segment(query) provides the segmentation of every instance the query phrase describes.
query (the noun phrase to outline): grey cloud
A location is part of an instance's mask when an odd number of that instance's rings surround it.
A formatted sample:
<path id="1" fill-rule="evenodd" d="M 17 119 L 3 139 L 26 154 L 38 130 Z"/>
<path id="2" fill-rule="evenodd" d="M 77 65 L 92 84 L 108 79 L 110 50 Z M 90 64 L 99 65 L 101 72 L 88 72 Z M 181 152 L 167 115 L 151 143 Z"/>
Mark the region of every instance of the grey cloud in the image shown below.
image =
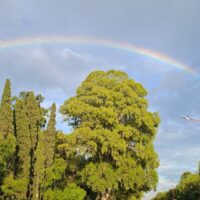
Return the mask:
<path id="1" fill-rule="evenodd" d="M 4 0 L 1 7 L 0 22 L 4 26 L 1 26 L 10 36 L 30 34 L 74 34 L 103 37 L 128 41 L 134 43 L 140 41 L 140 45 L 144 45 L 157 50 L 176 56 L 186 62 L 190 61 L 191 53 L 194 54 L 197 49 L 199 48 L 196 42 L 198 40 L 199 30 L 198 9 L 200 5 L 199 1 L 195 0 L 187 0 L 183 3 L 181 0 L 171 1 L 173 0 L 165 1 L 153 0 L 147 1 L 135 0 L 131 1 L 127 0 L 123 1 L 104 1 L 97 1 L 87 0 L 83 2 L 79 0 L 73 1 L 62 1 L 64 0 L 56 1 L 51 0 L 37 1 L 27 1 L 21 0 L 21 3 L 16 3 L 10 0 Z M 29 23 L 29 27 L 22 27 Z M 187 60 L 183 59 L 187 55 Z"/>
<path id="2" fill-rule="evenodd" d="M 0 78 L 3 79 L 10 77 L 18 88 L 25 88 L 29 87 L 46 89 L 61 88 L 67 92 L 72 92 L 72 88 L 77 87 L 79 83 L 83 80 L 88 73 L 96 68 L 103 66 L 106 67 L 107 63 L 102 59 L 96 59 L 89 55 L 83 54 L 79 54 L 72 51 L 68 50 L 67 55 L 63 56 L 63 50 L 51 48 L 51 50 L 47 48 L 39 47 L 35 47 L 31 48 L 22 48 L 5 52 L 1 52 L 0 57 L 1 57 L 0 64 Z"/>

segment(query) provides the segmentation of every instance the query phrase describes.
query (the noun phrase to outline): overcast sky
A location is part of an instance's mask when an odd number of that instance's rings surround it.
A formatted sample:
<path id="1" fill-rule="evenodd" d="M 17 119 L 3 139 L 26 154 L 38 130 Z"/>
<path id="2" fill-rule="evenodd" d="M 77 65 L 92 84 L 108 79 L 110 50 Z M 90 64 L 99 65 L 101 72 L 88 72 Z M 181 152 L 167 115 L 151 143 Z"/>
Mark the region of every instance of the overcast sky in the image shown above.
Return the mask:
<path id="1" fill-rule="evenodd" d="M 99 70 L 119 69 L 125 71 L 130 77 L 139 82 L 148 90 L 149 110 L 160 112 L 161 122 L 155 145 L 160 159 L 158 192 L 168 189 L 175 185 L 183 171 L 195 171 L 200 157 L 200 124 L 182 120 L 181 115 L 189 115 L 195 118 L 200 118 L 200 67 L 200 47 L 199 43 L 200 27 L 199 13 L 200 1 L 196 0 L 147 0 L 77 0 L 0 0 L 0 43 L 14 39 L 61 35 L 62 36 L 75 36 L 110 40 L 135 45 L 167 55 L 189 66 L 196 71 L 195 76 L 170 65 L 134 53 L 96 45 L 70 44 L 65 43 L 39 44 L 0 49 L 0 93 L 6 78 L 11 78 L 13 96 L 23 90 L 33 90 L 37 93 L 42 93 L 46 98 L 44 105 L 48 107 L 54 100 L 59 106 L 70 96 L 74 95 L 76 89 L 89 73 L 94 70 Z M 68 132 L 69 128 L 62 121 L 61 116 L 58 116 L 57 128 Z M 145 199 L 149 199 L 152 194 L 148 194 Z"/>

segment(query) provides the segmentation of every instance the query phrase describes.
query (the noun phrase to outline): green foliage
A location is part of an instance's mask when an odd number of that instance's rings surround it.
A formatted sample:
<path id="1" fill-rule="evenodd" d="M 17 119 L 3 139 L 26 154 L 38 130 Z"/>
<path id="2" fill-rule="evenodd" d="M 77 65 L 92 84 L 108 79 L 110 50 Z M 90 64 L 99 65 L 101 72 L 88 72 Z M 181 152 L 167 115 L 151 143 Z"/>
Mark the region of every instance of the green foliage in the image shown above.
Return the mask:
<path id="1" fill-rule="evenodd" d="M 92 163 L 87 164 L 81 173 L 82 180 L 88 187 L 92 189 L 92 191 L 97 192 L 104 193 L 108 190 L 112 188 L 117 189 L 118 187 L 117 177 L 115 172 L 112 168 L 112 166 L 107 163 L 101 163 L 96 166 Z"/>
<path id="2" fill-rule="evenodd" d="M 16 168 L 15 173 L 17 176 L 18 177 L 23 177 L 28 179 L 29 178 L 31 159 L 30 153 L 31 149 L 31 142 L 29 128 L 29 120 L 26 111 L 26 107 L 25 102 L 23 99 L 19 99 L 16 101 L 15 108 L 15 128 L 16 134 L 15 132 L 17 143 L 17 160 L 15 168 Z"/>
<path id="3" fill-rule="evenodd" d="M 14 136 L 10 134 L 9 134 L 5 140 L 1 134 L 0 137 L 0 186 L 4 178 L 8 173 L 9 175 L 10 169 L 11 171 L 14 167 L 13 164 L 15 151 L 16 141 Z"/>
<path id="4" fill-rule="evenodd" d="M 5 161 L 8 165 L 9 168 L 9 164 L 14 164 L 11 161 L 13 160 L 13 156 L 15 152 L 16 140 L 14 136 L 10 134 L 9 134 L 6 139 L 3 139 L 0 135 L 0 160 Z"/>
<path id="5" fill-rule="evenodd" d="M 46 192 L 44 200 L 83 200 L 85 198 L 86 194 L 86 192 L 82 189 L 78 187 L 74 184 L 70 184 L 63 190 L 49 190 Z"/>
<path id="6" fill-rule="evenodd" d="M 29 181 L 27 194 L 29 199 L 33 198 L 34 199 L 40 199 L 40 185 L 43 179 L 44 175 L 44 169 L 45 155 L 43 134 L 41 130 L 45 125 L 46 109 L 42 108 L 40 104 L 43 100 L 43 98 L 40 94 L 36 96 L 33 91 L 29 92 L 21 92 L 19 96 L 16 101 L 16 105 L 17 107 L 20 101 L 23 105 L 20 113 L 18 114 L 24 116 L 19 119 L 18 120 L 16 111 L 16 136 L 21 137 L 18 142 L 19 143 L 18 148 L 19 149 L 18 156 L 20 156 L 20 148 L 26 148 L 26 152 L 23 153 L 24 158 L 20 159 L 26 161 L 28 162 L 23 162 L 24 166 L 21 163 L 21 167 L 24 167 L 26 169 L 26 173 L 29 177 Z M 22 141 L 23 137 L 27 137 L 24 142 Z M 20 160 L 16 163 L 20 166 Z M 28 130 L 26 129 L 28 125 Z M 20 144 L 21 141 L 21 146 Z"/>
<path id="7" fill-rule="evenodd" d="M 175 187 L 177 188 L 172 189 L 167 192 L 163 192 L 158 194 L 153 200 L 169 200 L 173 199 L 182 200 L 196 200 L 200 199 L 200 176 L 198 173 L 184 172 L 181 177 L 179 184 Z"/>
<path id="8" fill-rule="evenodd" d="M 11 94 L 10 81 L 8 78 L 5 83 L 5 85 L 1 101 L 0 108 L 0 135 L 2 135 L 5 139 L 9 134 L 13 134 L 13 113 L 11 105 Z"/>
<path id="9" fill-rule="evenodd" d="M 14 157 L 16 142 L 13 130 L 14 130 L 13 125 L 13 113 L 11 103 L 11 93 L 10 82 L 7 78 L 5 85 L 3 92 L 3 93 L 0 106 L 0 186 L 4 178 L 13 168 Z"/>
<path id="10" fill-rule="evenodd" d="M 157 113 L 151 113 L 147 111 L 148 105 L 147 101 L 144 97 L 146 96 L 147 92 L 142 86 L 131 79 L 124 72 L 111 70 L 107 72 L 97 71 L 90 74 L 77 90 L 76 96 L 70 98 L 61 106 L 60 111 L 64 117 L 74 128 L 72 135 L 66 138 L 64 144 L 59 144 L 58 148 L 62 155 L 70 165 L 68 167 L 69 172 L 74 175 L 75 180 L 91 193 L 95 193 L 97 198 L 99 195 L 102 199 L 106 196 L 114 196 L 120 193 L 127 194 L 125 199 L 131 194 L 139 199 L 142 193 L 155 188 L 158 180 L 156 170 L 158 166 L 158 157 L 154 150 L 153 143 L 159 122 L 159 118 Z M 79 175 L 82 182 L 78 182 Z M 82 171 L 78 175 L 76 171 Z"/>
<path id="11" fill-rule="evenodd" d="M 5 178 L 2 188 L 3 193 L 4 191 L 4 198 L 7 199 L 23 200 L 27 199 L 26 196 L 28 181 L 26 178 L 17 179 L 17 180 L 14 179 L 12 174 Z"/>
<path id="12" fill-rule="evenodd" d="M 46 159 L 45 163 L 46 167 L 50 167 L 53 163 L 55 151 L 55 141 L 56 129 L 55 124 L 56 126 L 56 107 L 55 103 L 53 104 L 52 104 L 50 116 L 46 132 L 45 133 L 45 138 L 46 148 L 45 146 L 46 152 Z"/>
<path id="13" fill-rule="evenodd" d="M 26 101 L 26 105 L 27 113 L 29 120 L 29 128 L 31 140 L 31 147 L 34 148 L 35 148 L 39 131 L 40 129 L 41 117 L 42 119 L 41 111 L 36 98 L 33 92 L 28 92 L 27 94 Z"/>
<path id="14" fill-rule="evenodd" d="M 157 196 L 153 199 L 156 200 L 169 200 L 169 199 L 168 195 L 169 197 L 168 193 L 164 192 L 161 192 L 157 194 Z"/>
<path id="15" fill-rule="evenodd" d="M 190 173 L 192 174 L 188 174 L 184 176 L 182 176 L 182 177 L 179 184 L 176 189 L 177 193 L 177 197 L 180 199 L 187 200 L 185 199 L 196 200 L 200 198 L 200 175 Z"/>
<path id="16" fill-rule="evenodd" d="M 56 180 L 60 180 L 63 176 L 67 165 L 65 161 L 65 160 L 62 159 L 62 158 L 59 158 L 55 159 L 53 168 L 54 178 Z"/>
<path id="17" fill-rule="evenodd" d="M 66 161 L 64 159 L 60 158 L 56 158 L 54 161 L 53 165 L 49 167 L 45 168 L 45 178 L 42 184 L 43 189 L 44 191 L 48 189 L 49 188 L 55 188 L 55 187 L 59 188 L 61 185 L 61 187 L 66 184 L 66 181 L 62 179 L 66 178 L 65 177 L 66 163 Z"/>
<path id="18" fill-rule="evenodd" d="M 44 180 L 45 170 L 45 149 L 44 136 L 43 132 L 40 132 L 38 135 L 37 147 L 35 152 L 34 159 L 35 157 L 34 166 L 34 170 L 33 187 L 33 199 L 36 199 L 34 200 L 40 199 L 42 195 L 41 192 L 41 185 Z"/>
<path id="19" fill-rule="evenodd" d="M 67 135 L 60 132 L 56 132 L 56 105 L 52 104 L 49 119 L 47 125 L 47 110 L 40 106 L 44 99 L 42 95 L 35 95 L 33 91 L 22 92 L 17 96 L 11 97 L 10 80 L 6 81 L 0 105 L 0 199 L 25 200 L 84 200 L 82 199 L 120 200 L 124 199 L 131 200 L 138 200 L 142 198 L 143 193 L 155 188 L 158 180 L 156 169 L 159 166 L 157 154 L 155 152 L 153 144 L 159 122 L 159 118 L 157 113 L 152 113 L 148 111 L 148 103 L 145 97 L 147 93 L 143 87 L 127 76 L 124 72 L 112 70 L 108 72 L 97 71 L 90 74 L 77 90 L 76 96 L 69 98 L 60 109 L 64 117 L 73 128 L 73 133 Z"/>

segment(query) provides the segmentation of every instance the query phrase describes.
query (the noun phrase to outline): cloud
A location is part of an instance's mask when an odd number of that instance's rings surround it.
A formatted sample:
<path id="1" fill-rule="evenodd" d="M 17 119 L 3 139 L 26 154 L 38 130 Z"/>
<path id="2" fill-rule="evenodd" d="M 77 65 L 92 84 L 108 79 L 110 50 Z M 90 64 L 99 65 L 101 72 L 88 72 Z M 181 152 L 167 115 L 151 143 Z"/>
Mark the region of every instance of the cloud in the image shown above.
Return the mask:
<path id="1" fill-rule="evenodd" d="M 133 43 L 139 43 L 138 45 L 144 46 L 173 56 L 187 63 L 192 61 L 194 65 L 199 61 L 198 54 L 199 46 L 197 43 L 200 30 L 199 22 L 198 18 L 199 14 L 198 8 L 200 4 L 197 0 L 187 0 L 183 3 L 181 0 L 169 1 L 149 0 L 148 2 L 143 0 L 123 1 L 95 1 L 89 0 L 83 1 L 62 1 L 56 2 L 52 0 L 36 1 L 29 1 L 21 0 L 20 3 L 9 0 L 2 0 L 0 10 L 0 22 L 3 32 L 1 37 L 12 37 L 37 34 L 55 34 L 84 35 L 125 41 Z"/>
<path id="2" fill-rule="evenodd" d="M 67 53 L 65 49 L 51 49 L 40 47 L 34 47 L 32 48 L 23 48 L 12 50 L 8 52 L 4 52 L 0 54 L 1 59 L 0 62 L 0 76 L 1 80 L 11 76 L 13 82 L 18 86 L 16 87 L 27 89 L 31 87 L 35 88 L 46 89 L 51 89 L 60 88 L 67 92 L 72 92 L 72 88 L 77 87 L 77 85 L 88 73 L 96 68 L 106 65 L 105 61 L 100 59 L 96 59 L 89 55 L 87 55 L 76 53 L 68 49 Z"/>
<path id="3" fill-rule="evenodd" d="M 176 186 L 177 182 L 170 179 L 166 177 L 161 176 L 159 179 L 159 183 L 156 191 L 152 191 L 148 193 L 145 194 L 143 198 L 143 200 L 149 200 L 154 197 L 155 197 L 157 193 L 162 191 L 166 191 Z"/>

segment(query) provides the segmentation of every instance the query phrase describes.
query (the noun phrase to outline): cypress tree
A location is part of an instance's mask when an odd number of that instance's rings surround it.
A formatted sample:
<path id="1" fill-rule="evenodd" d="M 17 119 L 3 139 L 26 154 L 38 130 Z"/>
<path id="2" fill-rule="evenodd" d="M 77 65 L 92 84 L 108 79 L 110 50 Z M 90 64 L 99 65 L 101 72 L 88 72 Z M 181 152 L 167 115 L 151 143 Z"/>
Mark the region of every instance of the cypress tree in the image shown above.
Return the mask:
<path id="1" fill-rule="evenodd" d="M 15 137 L 13 133 L 14 129 L 13 122 L 13 114 L 11 102 L 11 88 L 9 79 L 7 79 L 5 83 L 5 85 L 0 106 L 0 186 L 5 176 L 13 170 L 13 163 L 14 159 L 13 159 L 15 151 Z"/>
<path id="2" fill-rule="evenodd" d="M 30 154 L 31 143 L 29 129 L 29 121 L 26 113 L 25 100 L 23 99 L 17 99 L 14 108 L 15 117 L 14 118 L 15 129 L 16 143 L 17 144 L 16 149 L 14 171 L 14 176 L 12 173 L 4 179 L 4 183 L 2 187 L 2 190 L 6 196 L 12 199 L 14 198 L 23 200 L 27 199 L 28 189 L 30 167 L 30 163 L 31 159 Z"/>
<path id="3" fill-rule="evenodd" d="M 51 107 L 51 111 L 49 121 L 47 127 L 47 129 L 45 135 L 46 151 L 46 167 L 50 167 L 53 163 L 55 150 L 55 143 L 56 127 L 55 129 L 56 121 L 56 106 L 54 102 Z"/>
<path id="4" fill-rule="evenodd" d="M 55 166 L 54 165 L 55 145 L 56 127 L 55 129 L 56 121 L 56 106 L 54 102 L 51 107 L 50 115 L 46 131 L 45 132 L 45 136 L 44 140 L 45 144 L 45 171 L 43 183 L 42 188 L 42 194 L 43 196 L 48 187 L 53 187 L 54 181 L 54 170 L 53 170 Z"/>
<path id="5" fill-rule="evenodd" d="M 13 161 L 14 161 L 13 157 L 15 150 L 15 138 L 13 133 L 14 128 L 13 123 L 13 114 L 11 102 L 11 92 L 10 81 L 8 78 L 5 83 L 4 89 L 3 91 L 2 98 L 0 106 L 0 165 L 3 166 L 4 169 L 6 169 L 6 173 L 13 170 Z M 2 177 L 0 177 L 0 182 L 2 181 L 3 177 L 2 175 L 1 175 Z M 3 174 L 2 173 L 2 171 L 0 168 L 0 174 Z"/>
<path id="6" fill-rule="evenodd" d="M 32 199 L 36 200 L 41 199 L 42 193 L 41 185 L 44 179 L 45 173 L 45 153 L 46 149 L 44 140 L 44 136 L 43 132 L 40 132 L 38 136 L 37 148 L 35 152 L 34 172 L 33 187 L 33 197 Z"/>
<path id="7" fill-rule="evenodd" d="M 37 177 L 35 177 L 35 162 L 37 161 L 36 156 L 36 151 L 38 143 L 38 135 L 40 131 L 41 127 L 40 127 L 42 116 L 41 109 L 33 92 L 28 92 L 24 94 L 23 97 L 25 99 L 26 105 L 26 110 L 29 121 L 29 131 L 31 143 L 30 155 L 31 157 L 30 176 L 29 182 L 28 197 L 30 200 L 33 197 L 36 185 L 35 182 Z"/>
<path id="8" fill-rule="evenodd" d="M 27 94 L 26 101 L 26 105 L 27 113 L 29 120 L 29 128 L 31 140 L 31 146 L 34 150 L 36 148 L 36 144 L 39 130 L 40 130 L 40 122 L 41 116 L 40 109 L 35 96 L 33 92 L 28 92 Z"/>
<path id="9" fill-rule="evenodd" d="M 15 108 L 15 118 L 16 130 L 17 150 L 17 161 L 16 165 L 17 170 L 16 171 L 16 175 L 18 178 L 22 178 L 22 177 L 28 180 L 29 178 L 30 165 L 31 159 L 30 155 L 31 145 L 31 141 L 29 129 L 29 121 L 26 113 L 25 102 L 23 99 L 19 99 L 16 101 Z"/>
<path id="10" fill-rule="evenodd" d="M 10 81 L 8 78 L 5 83 L 5 86 L 3 92 L 0 108 L 0 134 L 6 139 L 9 134 L 13 134 L 13 113 L 11 105 L 11 92 Z"/>

